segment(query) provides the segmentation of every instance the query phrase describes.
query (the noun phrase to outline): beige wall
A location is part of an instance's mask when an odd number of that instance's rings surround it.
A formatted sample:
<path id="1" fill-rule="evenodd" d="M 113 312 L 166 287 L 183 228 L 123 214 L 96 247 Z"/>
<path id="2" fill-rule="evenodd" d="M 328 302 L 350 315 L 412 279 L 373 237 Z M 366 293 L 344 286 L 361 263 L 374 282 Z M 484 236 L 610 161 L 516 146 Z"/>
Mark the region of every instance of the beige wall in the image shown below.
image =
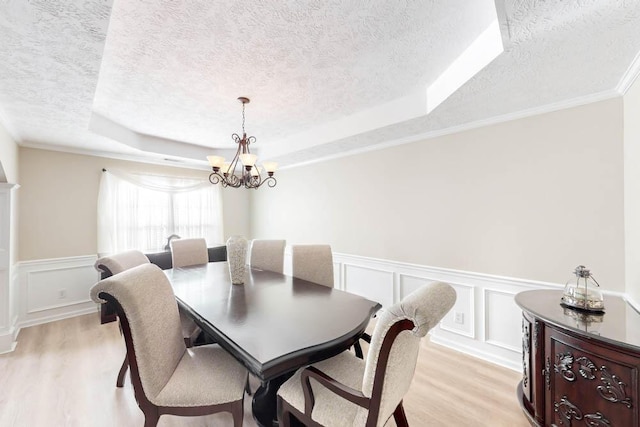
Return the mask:
<path id="1" fill-rule="evenodd" d="M 224 227 L 225 240 L 234 235 L 241 235 L 249 238 L 250 234 L 251 212 L 251 200 L 250 195 L 251 191 L 243 188 L 233 189 L 235 188 L 222 188 L 223 202 L 223 212 L 225 228 Z"/>
<path id="2" fill-rule="evenodd" d="M 204 171 L 147 164 L 90 156 L 27 148 L 21 147 L 20 152 L 20 173 L 21 195 L 19 211 L 19 231 L 20 235 L 19 260 L 46 259 L 95 254 L 97 250 L 97 198 L 102 168 L 115 168 L 128 171 L 158 173 L 177 176 L 207 178 L 208 172 Z M 249 199 L 247 195 L 229 195 L 228 190 L 223 190 L 224 219 L 225 235 L 230 231 L 235 234 L 249 234 L 249 221 L 247 217 L 230 215 L 234 210 L 245 212 L 249 210 Z"/>
<path id="3" fill-rule="evenodd" d="M 636 80 L 624 97 L 624 146 L 625 168 L 625 228 L 626 292 L 636 301 L 640 301 L 640 270 L 638 266 L 640 258 L 640 80 Z"/>
<path id="4" fill-rule="evenodd" d="M 258 238 L 286 238 L 289 243 L 328 242 L 338 252 L 433 266 L 560 283 L 566 281 L 577 264 L 587 265 L 606 289 L 624 292 L 623 159 L 622 123 L 622 100 L 618 98 L 588 105 L 499 124 L 420 142 L 280 171 L 277 187 L 253 194 L 252 235 Z"/>

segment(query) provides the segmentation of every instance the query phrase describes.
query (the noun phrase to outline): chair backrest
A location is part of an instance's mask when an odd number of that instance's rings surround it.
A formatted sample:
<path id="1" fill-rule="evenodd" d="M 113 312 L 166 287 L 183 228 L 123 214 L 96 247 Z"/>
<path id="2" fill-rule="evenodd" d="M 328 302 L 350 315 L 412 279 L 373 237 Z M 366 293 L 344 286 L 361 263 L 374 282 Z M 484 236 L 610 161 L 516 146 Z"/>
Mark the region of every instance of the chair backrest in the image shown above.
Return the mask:
<path id="1" fill-rule="evenodd" d="M 208 254 L 206 240 L 203 238 L 195 238 L 191 239 L 177 239 L 171 241 L 172 261 L 173 268 L 185 267 L 193 265 L 206 264 L 208 261 Z"/>
<path id="2" fill-rule="evenodd" d="M 146 255 L 136 249 L 127 251 L 108 256 L 102 257 L 97 260 L 94 265 L 95 269 L 103 273 L 103 278 L 108 276 L 117 274 L 139 265 L 146 264 L 150 262 Z"/>
<path id="3" fill-rule="evenodd" d="M 364 394 L 372 398 L 372 402 L 379 401 L 379 406 L 373 405 L 369 413 L 363 410 L 358 413 L 360 425 L 365 425 L 364 420 L 368 417 L 375 417 L 375 424 L 366 424 L 382 426 L 392 414 L 408 390 L 415 371 L 421 338 L 442 319 L 455 303 L 456 293 L 452 286 L 445 283 L 435 282 L 423 286 L 405 297 L 401 302 L 383 310 L 378 316 L 367 357 L 362 389 Z"/>
<path id="4" fill-rule="evenodd" d="M 91 298 L 95 301 L 106 300 L 116 307 L 125 339 L 134 389 L 138 402 L 142 392 L 151 403 L 164 387 L 176 368 L 186 349 L 181 330 L 179 313 L 174 294 L 168 279 L 158 266 L 151 264 L 144 264 L 102 280 L 91 288 Z"/>
<path id="5" fill-rule="evenodd" d="M 329 287 L 334 287 L 333 262 L 331 248 L 329 245 L 292 245 L 292 270 L 293 276 L 312 282 Z"/>
<path id="6" fill-rule="evenodd" d="M 283 273 L 284 257 L 284 253 L 286 242 L 285 240 L 259 240 L 255 239 L 252 241 L 251 250 L 250 263 L 251 267 L 260 269 Z"/>

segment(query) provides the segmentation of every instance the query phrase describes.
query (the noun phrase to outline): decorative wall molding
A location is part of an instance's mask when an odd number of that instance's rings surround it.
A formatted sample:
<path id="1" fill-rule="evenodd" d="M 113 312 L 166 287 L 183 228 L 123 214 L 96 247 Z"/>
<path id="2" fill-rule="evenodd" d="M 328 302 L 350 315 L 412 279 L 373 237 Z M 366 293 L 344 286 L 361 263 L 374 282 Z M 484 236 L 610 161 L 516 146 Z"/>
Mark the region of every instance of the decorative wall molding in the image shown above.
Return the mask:
<path id="1" fill-rule="evenodd" d="M 563 285 L 558 284 L 420 265 L 339 253 L 334 253 L 334 281 L 337 289 L 358 294 L 377 301 L 386 306 L 399 302 L 402 298 L 424 284 L 437 281 L 449 282 L 456 290 L 458 297 L 455 305 L 439 325 L 430 332 L 431 341 L 517 371 L 521 371 L 521 312 L 514 302 L 514 297 L 518 292 L 535 289 L 562 289 Z M 89 290 L 100 277 L 93 267 L 96 255 L 66 258 L 18 262 L 16 280 L 19 293 L 19 306 L 17 324 L 11 331 L 12 337 L 0 335 L 0 353 L 4 339 L 12 343 L 20 327 L 25 327 L 98 311 L 96 304 L 89 299 Z M 291 274 L 291 252 L 288 246 L 285 251 L 284 274 Z M 622 295 L 636 309 L 640 306 L 623 294 L 615 292 L 604 292 L 608 294 Z M 66 298 L 59 298 L 59 289 L 67 289 Z"/>
<path id="2" fill-rule="evenodd" d="M 21 328 L 40 324 L 97 311 L 97 305 L 89 298 L 89 290 L 99 279 L 99 275 L 93 266 L 97 257 L 93 255 L 53 259 L 49 259 L 18 262 L 17 267 L 18 311 L 17 326 Z"/>
<path id="3" fill-rule="evenodd" d="M 394 147 L 406 144 L 424 141 L 436 138 L 508 122 L 586 105 L 621 97 L 621 89 L 617 88 L 564 100 L 514 112 L 498 115 L 453 126 L 398 138 L 388 138 L 384 142 L 351 149 L 345 149 L 338 153 L 323 155 L 317 155 L 312 159 L 292 162 L 283 166 L 281 170 L 306 166 L 313 164 L 341 158 Z"/>
<path id="4" fill-rule="evenodd" d="M 563 289 L 563 285 L 551 283 L 407 263 L 333 252 L 335 288 L 355 293 L 379 302 L 384 306 L 398 302 L 405 296 L 424 284 L 441 281 L 451 284 L 458 294 L 456 304 L 439 325 L 430 332 L 431 341 L 499 365 L 518 371 L 522 370 L 521 339 L 521 311 L 514 302 L 514 296 L 521 291 L 537 289 Z M 288 245 L 285 251 L 285 274 L 291 274 L 291 253 Z"/>

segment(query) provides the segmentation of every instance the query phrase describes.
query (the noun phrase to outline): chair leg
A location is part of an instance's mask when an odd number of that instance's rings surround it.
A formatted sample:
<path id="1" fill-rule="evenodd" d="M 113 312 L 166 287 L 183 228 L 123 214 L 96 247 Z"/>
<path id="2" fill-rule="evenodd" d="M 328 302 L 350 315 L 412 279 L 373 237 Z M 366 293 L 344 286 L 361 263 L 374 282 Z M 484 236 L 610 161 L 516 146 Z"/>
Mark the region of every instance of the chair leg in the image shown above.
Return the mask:
<path id="1" fill-rule="evenodd" d="M 153 410 L 152 411 L 144 412 L 145 418 L 145 420 L 144 427 L 156 427 L 159 420 L 160 415 L 158 413 L 157 408 L 153 408 Z"/>
<path id="2" fill-rule="evenodd" d="M 285 405 L 279 396 L 277 399 L 277 413 L 278 423 L 279 427 L 290 427 L 291 425 L 290 413 L 286 409 Z"/>
<path id="3" fill-rule="evenodd" d="M 252 393 L 249 381 L 249 374 L 247 374 L 247 376 L 245 386 L 245 391 L 247 395 L 251 396 L 252 394 Z"/>
<path id="4" fill-rule="evenodd" d="M 393 414 L 395 422 L 397 427 L 409 427 L 407 419 L 404 410 L 402 401 L 401 401 L 396 408 Z"/>
<path id="5" fill-rule="evenodd" d="M 359 341 L 355 341 L 353 348 L 354 347 L 355 354 L 357 358 L 363 359 L 363 352 Z"/>
<path id="6" fill-rule="evenodd" d="M 243 399 L 241 399 L 241 400 L 233 404 L 232 413 L 234 423 L 234 427 L 242 427 L 243 423 L 244 407 L 243 403 Z"/>
<path id="7" fill-rule="evenodd" d="M 120 388 L 122 388 L 124 383 L 124 378 L 129 366 L 128 362 L 128 358 L 126 354 L 125 353 L 125 357 L 119 372 L 117 379 L 116 386 Z"/>

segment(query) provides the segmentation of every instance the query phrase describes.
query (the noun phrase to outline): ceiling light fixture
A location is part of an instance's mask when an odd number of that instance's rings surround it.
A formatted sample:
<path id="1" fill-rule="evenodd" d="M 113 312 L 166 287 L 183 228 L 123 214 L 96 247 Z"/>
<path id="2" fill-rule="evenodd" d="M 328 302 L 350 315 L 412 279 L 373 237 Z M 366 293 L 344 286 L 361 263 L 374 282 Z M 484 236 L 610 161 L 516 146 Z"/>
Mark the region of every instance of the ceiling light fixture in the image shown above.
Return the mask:
<path id="1" fill-rule="evenodd" d="M 232 139 L 238 144 L 237 152 L 231 162 L 225 162 L 224 157 L 212 155 L 206 157 L 213 170 L 209 177 L 209 181 L 213 184 L 221 183 L 223 187 L 227 187 L 238 188 L 242 186 L 249 189 L 253 188 L 256 189 L 265 183 L 270 187 L 274 187 L 278 181 L 273 177 L 278 165 L 274 162 L 263 162 L 261 168 L 257 164 L 257 156 L 250 153 L 249 144 L 257 142 L 254 136 L 247 137 L 245 130 L 245 104 L 249 103 L 251 99 L 244 97 L 237 98 L 242 104 L 242 137 L 235 133 L 232 135 Z"/>

